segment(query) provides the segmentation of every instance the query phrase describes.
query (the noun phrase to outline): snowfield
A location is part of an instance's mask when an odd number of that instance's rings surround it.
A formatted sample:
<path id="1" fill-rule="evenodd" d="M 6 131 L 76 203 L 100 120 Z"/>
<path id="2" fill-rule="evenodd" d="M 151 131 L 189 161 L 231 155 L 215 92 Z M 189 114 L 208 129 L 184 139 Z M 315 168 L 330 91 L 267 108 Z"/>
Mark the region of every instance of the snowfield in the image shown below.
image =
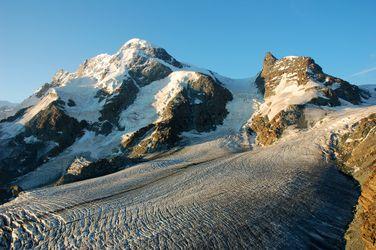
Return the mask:
<path id="1" fill-rule="evenodd" d="M 16 184 L 27 190 L 49 184 L 54 181 L 62 175 L 76 157 L 83 156 L 91 160 L 97 160 L 105 157 L 114 156 L 119 153 L 121 141 L 127 136 L 133 132 L 151 123 L 161 119 L 158 113 L 162 112 L 169 99 L 173 97 L 178 90 L 184 87 L 186 81 L 196 77 L 196 73 L 192 71 L 184 70 L 171 73 L 168 77 L 161 80 L 153 82 L 145 87 L 141 88 L 134 103 L 121 113 L 119 123 L 125 130 L 115 130 L 108 135 L 97 135 L 92 131 L 85 131 L 85 135 L 77 140 L 76 142 L 59 155 L 50 159 L 35 170 L 17 178 Z M 205 141 L 213 140 L 228 135 L 232 135 L 237 136 L 239 131 L 253 113 L 254 109 L 254 100 L 261 98 L 257 92 L 252 78 L 236 80 L 217 75 L 215 75 L 229 88 L 233 95 L 233 100 L 227 104 L 226 108 L 229 112 L 222 125 L 219 125 L 215 131 L 207 133 L 198 133 L 194 131 L 181 133 L 187 145 L 188 144 L 196 144 Z M 24 128 L 17 123 L 10 123 L 15 125 L 3 127 L 3 131 L 9 131 L 8 136 L 18 132 L 11 126 L 16 126 L 16 129 L 21 130 Z M 82 110 L 75 113 L 79 116 L 85 115 Z M 49 95 L 43 99 L 51 101 Z M 42 101 L 37 103 L 40 105 L 48 102 Z M 82 98 L 83 103 L 88 99 Z M 74 107 L 68 111 L 72 113 Z M 244 141 L 246 138 L 237 138 Z M 31 113 L 27 112 L 29 118 Z"/>
<path id="2" fill-rule="evenodd" d="M 310 130 L 288 136 L 276 144 L 265 148 L 255 148 L 251 151 L 235 152 L 228 142 L 232 138 L 226 137 L 188 147 L 164 157 L 141 164 L 110 175 L 57 187 L 47 187 L 24 193 L 14 200 L 0 207 L 0 224 L 12 247 L 45 248 L 166 248 L 225 247 L 262 248 L 304 248 L 308 245 L 319 248 L 344 246 L 343 235 L 347 225 L 352 219 L 352 208 L 356 203 L 358 197 L 356 184 L 324 160 L 321 146 L 327 139 L 328 132 L 345 128 L 347 124 L 376 111 L 376 107 L 365 107 L 347 108 L 333 114 Z"/>
<path id="3" fill-rule="evenodd" d="M 319 86 L 316 82 L 310 81 L 304 85 L 298 85 L 296 78 L 296 74 L 284 74 L 278 86 L 274 89 L 275 95 L 266 98 L 264 103 L 260 107 L 260 113 L 263 115 L 267 115 L 269 120 L 272 120 L 280 111 L 284 110 L 291 105 L 299 104 L 303 104 L 308 102 L 319 95 L 314 88 Z"/>
<path id="4" fill-rule="evenodd" d="M 164 50 L 144 40 L 133 39 L 126 43 L 114 55 L 102 54 L 86 60 L 74 73 L 59 70 L 48 84 L 44 85 L 30 97 L 7 113 L 8 119 L 0 123 L 0 147 L 19 145 L 33 149 L 34 144 L 45 143 L 43 150 L 49 151 L 58 145 L 59 137 L 54 135 L 43 141 L 32 133 L 27 134 L 28 123 L 53 104 L 60 105 L 58 111 L 85 124 L 59 152 L 50 155 L 23 172 L 19 164 L 29 163 L 18 148 L 5 153 L 0 170 L 19 171 L 7 185 L 7 192 L 14 191 L 10 185 L 17 185 L 23 190 L 18 197 L 0 206 L 0 248 L 20 249 L 160 249 L 233 248 L 272 249 L 343 248 L 346 229 L 353 218 L 353 211 L 359 196 L 358 183 L 338 170 L 332 159 L 331 136 L 351 130 L 353 124 L 376 112 L 376 86 L 364 86 L 372 96 L 357 106 L 340 98 L 340 106 L 331 107 L 309 102 L 315 97 L 327 98 L 318 90 L 324 84 L 311 79 L 302 85 L 297 73 L 285 73 L 286 62 L 294 62 L 299 58 L 292 56 L 276 62 L 279 75 L 270 77 L 273 82 L 273 93 L 264 98 L 260 93 L 257 78 L 231 79 L 205 69 L 178 62 Z M 168 133 L 175 128 L 174 143 L 146 152 L 142 162 L 112 174 L 100 177 L 58 186 L 53 186 L 59 178 L 65 174 L 73 162 L 77 163 L 68 172 L 75 174 L 82 170 L 79 166 L 102 160 L 124 160 L 118 156 L 130 157 L 127 150 L 146 142 L 156 130 L 150 130 L 150 125 L 161 129 L 156 141 L 168 139 Z M 208 118 L 221 118 L 209 129 L 200 131 L 200 126 L 178 128 L 195 110 L 167 112 L 191 82 L 199 81 L 203 74 L 211 77 L 214 83 L 229 92 L 218 92 L 219 100 L 211 102 L 202 97 L 207 92 L 198 92 L 184 100 L 187 105 L 206 109 L 196 117 L 206 125 Z M 301 115 L 307 125 L 297 126 L 297 122 L 272 129 L 282 131 L 274 144 L 262 147 L 255 144 L 257 129 L 250 126 L 253 116 L 260 115 L 272 121 L 282 111 L 299 104 L 305 105 Z M 66 128 L 66 119 L 57 131 L 62 138 L 70 134 L 73 126 L 64 135 L 61 127 Z M 261 123 L 261 131 L 271 138 L 266 123 Z M 132 135 L 137 135 L 125 150 L 123 146 Z M 168 122 L 171 115 L 176 115 L 177 121 Z M 7 165 L 6 160 L 21 160 Z M 49 133 L 48 123 L 42 133 Z M 54 118 L 39 119 L 46 123 Z M 331 88 L 341 88 L 339 82 Z M 103 119 L 103 112 L 111 116 Z M 271 60 L 278 60 L 269 53 Z M 17 116 L 9 117 L 18 111 Z"/>

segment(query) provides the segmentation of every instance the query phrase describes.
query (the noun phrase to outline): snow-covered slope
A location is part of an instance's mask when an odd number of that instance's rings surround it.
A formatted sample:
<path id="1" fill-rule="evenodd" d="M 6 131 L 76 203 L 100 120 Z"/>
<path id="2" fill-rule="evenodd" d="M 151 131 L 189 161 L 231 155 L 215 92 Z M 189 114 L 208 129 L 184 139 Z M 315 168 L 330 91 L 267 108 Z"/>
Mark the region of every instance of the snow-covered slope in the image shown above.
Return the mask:
<path id="1" fill-rule="evenodd" d="M 332 166 L 323 160 L 320 146 L 331 129 L 344 129 L 347 120 L 355 121 L 361 117 L 376 111 L 363 107 L 357 107 L 332 116 L 313 130 L 294 136 L 287 140 L 268 147 L 236 154 L 226 149 L 222 140 L 187 147 L 179 152 L 129 168 L 111 175 L 76 183 L 55 187 L 44 188 L 22 194 L 16 199 L 0 208 L 0 216 L 6 228 L 0 236 L 0 243 L 17 248 L 22 246 L 52 248 L 56 246 L 70 248 L 90 247 L 101 248 L 195 248 L 204 246 L 210 248 L 234 247 L 245 248 L 304 248 L 308 246 L 319 248 L 343 248 L 343 235 L 352 215 L 352 210 L 358 194 L 355 183 L 340 173 Z"/>
<path id="2" fill-rule="evenodd" d="M 12 114 L 13 114 L 13 110 L 17 105 L 18 104 L 7 101 L 4 101 L 0 100 L 0 120 L 1 120 Z"/>
<path id="3" fill-rule="evenodd" d="M 237 133 L 242 127 L 252 113 L 254 99 L 259 98 L 252 79 L 233 80 L 207 70 L 181 63 L 168 54 L 164 49 L 140 39 L 132 39 L 126 43 L 113 55 L 101 54 L 87 60 L 74 72 L 59 70 L 52 78 L 51 82 L 44 85 L 17 107 L 18 112 L 8 118 L 0 124 L 0 145 L 15 144 L 0 154 L 0 170 L 12 178 L 17 178 L 16 183 L 27 189 L 49 183 L 59 178 L 76 158 L 83 156 L 94 162 L 101 159 L 117 157 L 126 154 L 140 157 L 176 146 L 180 142 L 189 143 L 217 138 L 221 136 Z M 77 128 L 74 133 L 57 125 L 67 123 Z M 27 157 L 23 154 L 17 152 L 27 152 Z M 19 164 L 18 171 L 13 168 Z M 36 138 L 29 140 L 24 138 Z"/>
<path id="4" fill-rule="evenodd" d="M 125 43 L 114 55 L 102 54 L 86 60 L 74 73 L 60 70 L 45 84 L 32 95 L 13 109 L 13 113 L 0 122 L 0 199 L 5 202 L 9 197 L 16 198 L 0 207 L 0 248 L 238 248 L 343 248 L 343 236 L 352 216 L 352 210 L 359 194 L 355 183 L 333 167 L 335 155 L 334 137 L 342 135 L 345 149 L 342 153 L 353 152 L 345 138 L 348 134 L 364 143 L 359 150 L 373 144 L 374 115 L 376 111 L 376 86 L 366 86 L 362 89 L 343 80 L 326 74 L 310 57 L 286 57 L 279 60 L 268 52 L 261 72 L 255 78 L 233 79 L 176 60 L 162 48 L 140 39 L 133 39 Z M 352 168 L 353 173 L 372 168 L 362 158 L 362 167 Z"/>
<path id="5" fill-rule="evenodd" d="M 328 112 L 334 108 L 341 109 L 348 106 L 359 105 L 374 105 L 373 92 L 360 88 L 345 81 L 339 78 L 334 77 L 323 72 L 321 67 L 310 57 L 290 56 L 278 59 L 268 52 L 264 60 L 262 71 L 257 75 L 256 84 L 260 91 L 264 93 L 264 100 L 257 111 L 254 113 L 249 121 L 249 127 L 257 133 L 257 140 L 259 144 L 264 145 L 272 144 L 280 138 L 285 130 L 290 126 L 295 126 L 301 129 L 305 129 L 313 123 L 319 121 L 314 116 Z"/>

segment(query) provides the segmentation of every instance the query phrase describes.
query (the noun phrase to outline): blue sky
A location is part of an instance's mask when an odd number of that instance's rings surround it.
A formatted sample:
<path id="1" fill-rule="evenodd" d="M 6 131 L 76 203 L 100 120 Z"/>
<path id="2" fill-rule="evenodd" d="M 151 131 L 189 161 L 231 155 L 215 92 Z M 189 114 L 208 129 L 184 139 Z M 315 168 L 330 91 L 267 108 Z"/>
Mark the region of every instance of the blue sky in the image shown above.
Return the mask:
<path id="1" fill-rule="evenodd" d="M 0 4 L 0 100 L 21 101 L 42 84 L 49 81 L 54 73 L 61 68 L 72 71 L 87 58 L 103 53 L 113 53 L 126 41 L 135 37 L 145 39 L 163 47 L 177 59 L 210 69 L 227 76 L 238 78 L 253 76 L 260 70 L 265 53 L 270 50 L 277 58 L 289 55 L 308 55 L 314 58 L 323 68 L 326 73 L 341 77 L 356 84 L 376 83 L 376 1 L 326 1 L 312 0 L 260 1 L 167 1 L 148 1 L 144 0 L 124 1 L 77 1 L 73 0 L 57 1 L 21 1 L 2 0 Z"/>

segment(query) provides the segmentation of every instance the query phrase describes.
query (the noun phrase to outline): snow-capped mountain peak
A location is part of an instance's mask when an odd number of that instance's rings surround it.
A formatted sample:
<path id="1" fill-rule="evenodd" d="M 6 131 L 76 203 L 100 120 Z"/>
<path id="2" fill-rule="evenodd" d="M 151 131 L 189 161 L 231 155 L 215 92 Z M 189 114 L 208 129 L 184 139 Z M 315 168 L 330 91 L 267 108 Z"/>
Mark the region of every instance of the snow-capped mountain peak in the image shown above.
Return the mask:
<path id="1" fill-rule="evenodd" d="M 132 38 L 134 39 L 131 39 L 125 43 L 123 45 L 120 50 L 126 50 L 132 48 L 140 50 L 149 50 L 155 48 L 161 48 L 158 46 L 153 44 L 148 41 L 142 39 L 136 38 Z"/>
<path id="2" fill-rule="evenodd" d="M 376 96 L 376 91 L 373 87 L 366 91 L 341 79 L 325 74 L 311 57 L 291 56 L 278 59 L 269 52 L 265 57 L 262 70 L 255 78 L 231 79 L 208 70 L 180 63 L 162 48 L 140 39 L 131 39 L 114 54 L 100 54 L 84 61 L 74 73 L 59 69 L 50 82 L 45 84 L 34 94 L 14 109 L 13 115 L 7 115 L 0 123 L 0 180 L 5 186 L 0 202 L 16 195 L 22 190 L 28 191 L 37 187 L 59 185 L 58 189 L 47 187 L 47 194 L 55 199 L 55 194 L 62 190 L 68 202 L 83 194 L 90 201 L 108 200 L 121 194 L 134 205 L 134 199 L 128 199 L 130 193 L 151 185 L 158 193 L 164 189 L 175 192 L 176 183 L 183 182 L 184 189 L 198 188 L 197 198 L 208 193 L 209 200 L 227 193 L 238 193 L 253 180 L 262 186 L 270 176 L 261 173 L 281 173 L 287 184 L 282 183 L 283 193 L 291 183 L 290 172 L 297 172 L 299 183 L 308 158 L 317 155 L 312 158 L 312 173 L 322 182 L 322 174 L 317 174 L 318 166 L 315 159 L 322 161 L 321 146 L 323 137 L 326 133 L 343 129 L 354 128 L 353 124 L 363 118 L 358 130 L 350 139 L 344 137 L 345 154 L 350 156 L 348 149 L 354 148 L 353 141 L 366 142 L 357 153 L 362 161 L 365 147 L 372 149 L 372 139 L 368 139 L 375 125 L 375 106 L 371 106 L 372 96 Z M 15 217 L 1 215 L 0 224 L 15 219 L 16 223 L 9 223 L 5 230 L 0 230 L 0 245 L 21 241 L 26 242 L 34 238 L 18 229 L 19 211 L 17 207 Z M 214 196 L 204 187 L 210 187 L 217 182 L 220 193 Z M 29 228 L 28 232 L 38 233 L 39 228 L 55 228 L 61 224 L 53 222 L 52 226 Z M 28 193 L 19 197 L 22 205 L 30 198 L 40 201 Z M 179 191 L 173 201 L 183 197 L 184 205 L 190 195 L 182 195 Z M 83 181 L 88 188 L 83 188 L 76 181 Z M 152 193 L 146 190 L 148 204 Z M 80 198 L 77 204 L 90 204 Z M 357 166 L 354 171 L 367 168 Z M 39 216 L 45 221 L 46 213 Z M 103 178 L 84 181 L 99 176 Z M 102 190 L 98 197 L 95 190 Z M 271 144 L 276 144 L 271 147 L 260 148 Z M 272 164 L 284 164 L 270 168 Z M 234 190 L 234 182 L 240 186 Z M 39 191 L 45 198 L 45 190 Z M 146 196 L 136 194 L 137 199 Z M 193 180 L 196 175 L 200 182 Z M 284 165 L 295 160 L 292 165 Z M 67 204 L 68 210 L 74 206 Z M 202 185 L 204 179 L 210 180 Z"/>
<path id="3" fill-rule="evenodd" d="M 100 112 L 105 104 L 109 102 L 124 88 L 124 84 L 133 85 L 137 88 L 147 85 L 154 81 L 167 77 L 170 73 L 183 67 L 181 63 L 168 54 L 166 50 L 141 39 L 131 39 L 122 46 L 117 52 L 112 55 L 106 54 L 101 54 L 85 60 L 78 68 L 76 72 L 70 72 L 60 69 L 52 78 L 51 82 L 44 85 L 26 102 L 32 105 L 49 93 L 51 88 L 54 88 L 59 99 L 66 103 L 76 104 L 65 108 L 67 113 L 71 116 L 79 120 L 85 120 L 91 122 L 97 122 L 101 116 Z"/>
<path id="4" fill-rule="evenodd" d="M 125 77 L 129 77 L 129 71 L 136 70 L 139 68 L 148 64 L 162 64 L 162 65 L 172 69 L 182 67 L 181 63 L 168 54 L 164 49 L 152 44 L 145 40 L 134 38 L 125 43 L 115 54 L 111 55 L 103 53 L 85 60 L 79 67 L 76 72 L 71 73 L 61 69 L 52 77 L 51 86 L 52 87 L 64 86 L 71 83 L 73 79 L 84 78 L 88 78 L 92 79 L 93 87 L 98 89 L 102 89 L 111 95 L 120 85 L 122 81 Z M 37 91 L 38 93 L 42 88 Z"/>
<path id="5" fill-rule="evenodd" d="M 131 39 L 114 54 L 100 54 L 84 61 L 74 73 L 59 69 L 50 82 L 44 85 L 20 106 L 19 112 L 0 123 L 0 142 L 4 145 L 16 145 L 0 157 L 6 158 L 15 152 L 10 162 L 0 168 L 9 169 L 10 165 L 24 167 L 12 177 L 19 177 L 19 183 L 26 187 L 43 184 L 44 179 L 34 180 L 40 171 L 54 172 L 49 174 L 50 179 L 60 177 L 76 157 L 84 157 L 91 162 L 103 159 L 109 159 L 121 155 L 138 158 L 176 146 L 181 140 L 194 141 L 204 140 L 242 133 L 247 135 L 238 139 L 248 141 L 251 135 L 247 129 L 247 122 L 253 113 L 260 117 L 259 127 L 263 129 L 267 119 L 277 119 L 281 112 L 288 111 L 290 104 L 298 105 L 306 103 L 317 97 L 330 81 L 345 86 L 331 90 L 340 96 L 346 97 L 349 84 L 323 73 L 313 60 L 305 57 L 286 57 L 279 60 L 270 53 L 266 55 L 262 72 L 256 80 L 245 79 L 241 80 L 231 79 L 208 70 L 180 63 L 164 49 L 141 39 Z M 29 150 L 35 162 L 23 161 L 23 156 L 16 153 Z M 264 101 L 255 113 L 256 104 L 264 99 L 259 95 L 257 87 L 265 92 Z M 256 127 L 249 127 L 260 134 Z M 23 138 L 36 138 L 31 140 Z"/>
<path id="6" fill-rule="evenodd" d="M 100 54 L 84 61 L 74 73 L 59 69 L 50 82 L 45 84 L 22 104 L 24 108 L 0 124 L 0 142 L 5 144 L 18 138 L 36 138 L 35 144 L 21 142 L 13 149 L 22 152 L 26 147 L 33 148 L 32 153 L 37 162 L 24 162 L 25 167 L 17 176 L 31 171 L 38 166 L 38 169 L 59 169 L 52 175 L 59 175 L 67 166 L 60 161 L 70 162 L 71 158 L 84 155 L 90 162 L 124 153 L 138 157 L 174 146 L 181 138 L 182 133 L 192 131 L 209 133 L 215 131 L 215 135 L 237 132 L 247 120 L 252 111 L 250 98 L 256 93 L 256 88 L 251 90 L 251 81 L 244 80 L 238 81 L 227 78 L 205 69 L 184 65 L 171 56 L 166 50 L 141 39 L 133 39 L 125 43 L 115 54 Z M 244 104 L 250 107 L 240 112 L 233 112 Z M 23 155 L 12 157 L 12 162 L 22 161 Z M 239 89 L 252 91 L 247 94 L 240 93 Z M 8 157 L 9 150 L 3 157 Z M 237 87 L 233 90 L 232 84 Z"/>

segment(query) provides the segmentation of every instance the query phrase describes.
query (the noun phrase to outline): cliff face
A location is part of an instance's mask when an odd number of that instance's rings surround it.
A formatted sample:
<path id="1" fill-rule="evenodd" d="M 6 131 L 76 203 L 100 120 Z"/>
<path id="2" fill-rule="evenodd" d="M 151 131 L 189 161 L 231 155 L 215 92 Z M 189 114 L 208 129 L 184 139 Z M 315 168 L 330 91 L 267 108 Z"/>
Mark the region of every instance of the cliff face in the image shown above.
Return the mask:
<path id="1" fill-rule="evenodd" d="M 332 107 L 339 106 L 347 102 L 352 104 L 357 105 L 362 103 L 362 98 L 369 98 L 369 93 L 339 78 L 334 77 L 324 73 L 319 65 L 310 57 L 296 56 L 285 57 L 279 60 L 270 53 L 267 53 L 264 61 L 262 70 L 256 80 L 256 84 L 259 90 L 264 96 L 264 103 L 261 104 L 259 111 L 254 114 L 250 121 L 250 128 L 257 133 L 257 142 L 261 145 L 270 145 L 279 139 L 286 128 L 293 125 L 300 129 L 305 127 L 306 122 L 304 116 L 304 111 L 306 106 L 323 107 L 321 106 Z"/>
<path id="2" fill-rule="evenodd" d="M 353 104 L 360 104 L 362 101 L 361 97 L 367 97 L 367 94 L 358 87 L 347 82 L 339 78 L 324 73 L 322 69 L 312 58 L 303 56 L 289 56 L 278 60 L 278 59 L 268 52 L 265 57 L 262 70 L 256 79 L 256 83 L 265 98 L 267 98 L 276 94 L 275 90 L 285 76 L 290 76 L 290 81 L 294 81 L 295 85 L 302 86 L 306 85 L 311 81 L 316 83 L 315 89 L 323 95 L 312 99 L 314 104 L 317 100 L 326 99 L 322 105 L 329 105 L 333 106 L 340 105 L 339 98 L 347 101 Z"/>
<path id="3" fill-rule="evenodd" d="M 362 119 L 358 122 L 352 125 L 349 131 L 343 134 L 339 134 L 334 140 L 335 158 L 339 166 L 346 172 L 352 175 L 361 184 L 361 195 L 359 198 L 354 219 L 347 232 L 346 236 L 348 249 L 357 249 L 361 248 L 372 249 L 376 249 L 376 145 L 376 114 L 373 114 L 368 117 Z"/>
<path id="4" fill-rule="evenodd" d="M 342 106 L 355 107 L 351 105 L 360 105 L 369 98 L 374 91 L 369 92 L 338 78 L 325 74 L 312 58 L 306 57 L 286 57 L 279 60 L 269 52 L 264 59 L 263 68 L 256 80 L 256 84 L 259 90 L 264 96 L 264 102 L 260 106 L 259 111 L 254 114 L 250 120 L 249 126 L 257 135 L 256 143 L 263 146 L 270 145 L 278 141 L 288 128 L 298 131 L 307 131 L 309 127 L 322 122 L 330 114 L 341 112 Z M 352 249 L 376 249 L 376 243 L 376 114 L 372 114 L 354 123 L 348 121 L 345 129 L 334 132 L 329 128 L 327 134 L 331 134 L 330 147 L 334 154 L 335 164 L 344 172 L 354 177 L 361 184 L 361 194 L 359 198 L 355 216 L 346 234 L 347 248 Z"/>
<path id="5" fill-rule="evenodd" d="M 376 249 L 376 171 L 374 170 L 369 176 L 369 178 L 363 183 L 361 195 L 358 201 L 358 205 L 354 219 L 348 231 L 348 249 L 357 249 L 359 245 L 363 245 L 367 249 Z M 356 232 L 356 237 L 351 238 L 351 233 L 354 228 L 359 231 Z M 361 243 L 357 240 L 360 238 L 361 239 Z M 376 165 L 373 165 L 375 169 Z"/>
<path id="6" fill-rule="evenodd" d="M 35 169 L 49 158 L 57 155 L 75 142 L 75 140 L 83 135 L 83 129 L 88 125 L 84 122 L 79 122 L 75 119 L 65 114 L 62 102 L 54 101 L 38 113 L 26 123 L 23 131 L 12 138 L 0 140 L 0 144 L 2 148 L 0 155 L 0 184 L 4 185 L 14 178 L 22 175 Z"/>

